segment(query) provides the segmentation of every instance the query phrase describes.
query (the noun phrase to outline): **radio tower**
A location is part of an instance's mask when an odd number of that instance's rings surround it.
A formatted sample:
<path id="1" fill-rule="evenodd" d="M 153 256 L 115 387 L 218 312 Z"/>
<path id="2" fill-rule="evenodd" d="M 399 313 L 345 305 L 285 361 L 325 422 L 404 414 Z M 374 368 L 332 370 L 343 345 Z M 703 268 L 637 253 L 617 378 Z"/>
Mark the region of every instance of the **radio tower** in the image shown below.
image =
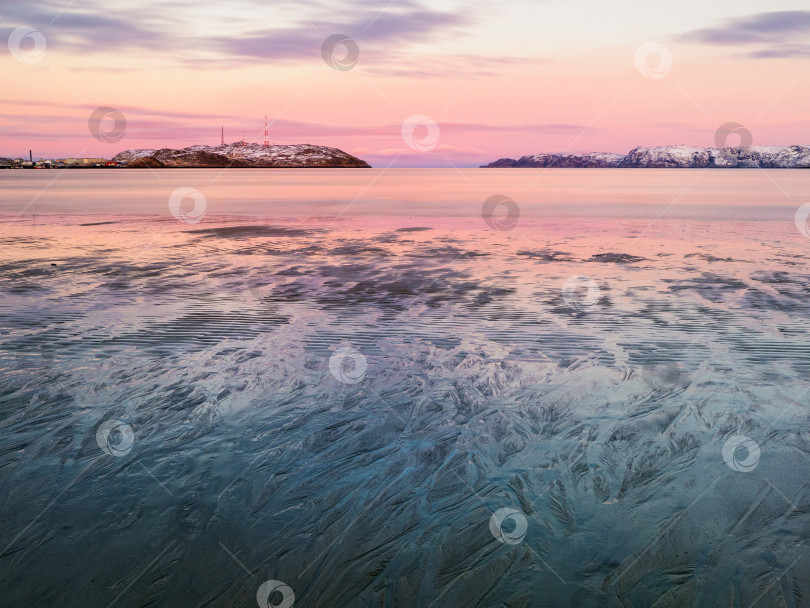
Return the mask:
<path id="1" fill-rule="evenodd" d="M 269 147 L 269 137 L 268 130 L 267 115 L 265 115 L 265 120 L 264 141 L 264 147 Z"/>
<path id="2" fill-rule="evenodd" d="M 225 143 L 224 140 L 224 126 L 222 126 L 221 129 L 221 145 L 225 146 L 224 145 Z"/>

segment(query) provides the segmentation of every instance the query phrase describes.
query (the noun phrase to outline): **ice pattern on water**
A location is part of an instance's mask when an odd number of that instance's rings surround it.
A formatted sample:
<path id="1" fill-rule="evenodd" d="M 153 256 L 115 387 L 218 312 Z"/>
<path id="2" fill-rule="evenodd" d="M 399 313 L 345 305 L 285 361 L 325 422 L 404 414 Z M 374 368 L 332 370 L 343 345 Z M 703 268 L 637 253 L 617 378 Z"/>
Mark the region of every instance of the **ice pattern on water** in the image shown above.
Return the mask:
<path id="1" fill-rule="evenodd" d="M 43 225 L 27 240 L 10 229 L 5 239 L 20 239 L 2 257 L 2 383 L 0 422 L 3 587 L 8 601 L 17 604 L 251 606 L 262 583 L 283 581 L 301 606 L 640 606 L 801 605 L 810 594 L 807 556 L 809 431 L 807 426 L 808 316 L 806 246 L 768 225 L 687 225 L 689 240 L 668 241 L 665 229 L 632 239 L 633 225 L 582 224 L 557 231 L 525 222 L 506 236 L 478 229 L 463 230 L 441 220 L 397 230 L 350 220 L 335 226 L 326 221 L 266 225 L 212 222 L 167 230 L 148 248 L 142 238 L 155 224 Z M 587 277 L 598 285 L 599 298 L 578 307 L 576 289 L 562 289 L 570 277 Z M 364 368 L 344 382 L 332 356 L 360 352 Z M 725 448 L 743 449 L 748 437 L 760 450 L 729 455 Z M 756 252 L 741 234 L 757 239 Z"/>

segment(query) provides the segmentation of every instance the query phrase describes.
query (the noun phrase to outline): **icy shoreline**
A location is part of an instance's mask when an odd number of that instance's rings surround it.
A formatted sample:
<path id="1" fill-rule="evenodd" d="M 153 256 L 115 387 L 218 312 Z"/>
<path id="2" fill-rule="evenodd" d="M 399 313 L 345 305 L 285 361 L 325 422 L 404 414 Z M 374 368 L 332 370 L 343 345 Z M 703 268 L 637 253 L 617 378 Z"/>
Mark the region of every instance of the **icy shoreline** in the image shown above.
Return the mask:
<path id="1" fill-rule="evenodd" d="M 572 221 L 518 225 L 508 234 L 447 218 L 306 218 L 266 221 L 208 217 L 201 223 L 101 216 L 8 224 L 4 237 L 3 398 L 0 402 L 2 581 L 8 605 L 88 605 L 229 607 L 252 605 L 263 581 L 282 581 L 294 592 L 297 606 L 636 606 L 801 605 L 790 598 L 810 595 L 803 563 L 810 524 L 807 319 L 809 315 L 806 239 L 776 222 Z M 755 451 L 730 452 L 743 438 Z"/>
<path id="2" fill-rule="evenodd" d="M 797 145 L 788 147 L 766 146 L 711 148 L 700 148 L 688 146 L 636 147 L 625 155 L 614 153 L 595 152 L 591 153 L 548 153 L 523 156 L 519 159 L 503 158 L 483 166 L 483 168 L 544 168 L 548 167 L 563 168 L 782 168 L 787 169 L 810 168 L 810 147 Z"/>

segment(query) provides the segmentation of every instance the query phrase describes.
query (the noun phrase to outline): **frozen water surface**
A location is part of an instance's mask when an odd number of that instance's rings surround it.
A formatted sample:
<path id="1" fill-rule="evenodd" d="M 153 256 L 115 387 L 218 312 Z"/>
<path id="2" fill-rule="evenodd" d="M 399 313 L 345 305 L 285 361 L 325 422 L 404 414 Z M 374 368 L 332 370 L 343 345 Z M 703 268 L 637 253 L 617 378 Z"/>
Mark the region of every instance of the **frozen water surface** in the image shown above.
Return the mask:
<path id="1" fill-rule="evenodd" d="M 777 201 L 763 207 L 710 206 L 691 219 L 654 218 L 672 199 L 651 197 L 657 213 L 584 213 L 548 218 L 537 197 L 521 205 L 521 218 L 512 230 L 492 229 L 477 215 L 484 199 L 502 184 L 465 193 L 470 203 L 457 213 L 395 214 L 391 200 L 429 207 L 426 193 L 373 192 L 358 202 L 362 213 L 319 213 L 318 202 L 303 203 L 298 217 L 254 204 L 253 212 L 228 216 L 213 202 L 199 223 L 178 222 L 165 205 L 171 191 L 201 173 L 168 173 L 169 186 L 151 178 L 150 193 L 162 192 L 163 209 L 138 215 L 114 202 L 134 195 L 127 184 L 106 184 L 111 213 L 81 212 L 79 172 L 69 173 L 69 187 L 44 195 L 40 215 L 17 205 L 27 187 L 33 197 L 45 183 L 10 183 L 0 231 L 0 365 L 0 556 L 3 606 L 255 606 L 260 590 L 276 605 L 323 606 L 810 606 L 810 436 L 808 421 L 810 241 L 795 228 L 792 213 L 803 201 L 774 189 L 762 171 L 741 174 L 761 185 L 738 196 Z M 615 180 L 615 172 L 550 173 L 589 199 L 589 180 Z M 616 205 L 635 197 L 637 172 L 625 172 Z M 269 184 L 250 195 L 287 205 Z M 380 214 L 369 214 L 370 197 L 380 196 Z M 455 208 L 445 195 L 437 210 Z M 321 187 L 301 179 L 302 191 Z"/>

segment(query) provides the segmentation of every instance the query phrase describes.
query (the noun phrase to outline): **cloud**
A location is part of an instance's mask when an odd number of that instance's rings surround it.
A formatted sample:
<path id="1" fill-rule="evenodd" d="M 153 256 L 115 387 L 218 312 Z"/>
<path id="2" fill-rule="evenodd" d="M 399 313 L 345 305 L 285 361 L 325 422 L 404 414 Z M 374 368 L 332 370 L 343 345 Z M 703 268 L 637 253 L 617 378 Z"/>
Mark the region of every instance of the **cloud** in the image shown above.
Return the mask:
<path id="1" fill-rule="evenodd" d="M 228 56 L 250 59 L 285 60 L 304 60 L 319 59 L 323 42 L 329 36 L 337 33 L 352 37 L 360 48 L 361 61 L 373 63 L 380 60 L 389 52 L 396 52 L 408 46 L 450 36 L 455 29 L 471 22 L 470 18 L 458 14 L 426 9 L 413 5 L 407 5 L 408 11 L 403 13 L 401 6 L 398 11 L 370 17 L 367 13 L 357 14 L 340 21 L 310 21 L 293 28 L 258 29 L 240 37 L 222 37 L 208 41 L 212 49 Z"/>
<path id="2" fill-rule="evenodd" d="M 800 11 L 796 10 L 760 13 L 726 20 L 716 26 L 688 32 L 681 37 L 682 41 L 722 46 L 747 47 L 746 54 L 754 58 L 790 57 L 805 57 L 810 55 L 810 46 L 804 43 L 810 31 L 810 11 Z"/>
<path id="3" fill-rule="evenodd" d="M 227 11 L 213 4 L 174 3 L 170 5 L 154 0 L 145 0 L 137 5 L 123 2 L 116 7 L 100 0 L 88 0 L 65 4 L 64 0 L 42 0 L 38 2 L 20 2 L 0 7 L 1 33 L 5 38 L 16 26 L 29 26 L 39 30 L 46 36 L 49 50 L 72 52 L 112 52 L 138 49 L 147 57 L 169 53 L 177 60 L 230 67 L 246 59 L 262 59 L 282 62 L 319 61 L 323 41 L 332 34 L 341 33 L 354 38 L 361 46 L 366 62 L 372 63 L 395 51 L 424 42 L 440 41 L 459 34 L 463 27 L 474 23 L 473 10 L 444 11 L 431 8 L 413 0 L 397 0 L 380 9 L 380 4 L 361 0 L 346 7 L 315 2 L 305 5 L 287 4 L 269 11 L 266 3 L 248 0 L 233 3 Z"/>
<path id="4" fill-rule="evenodd" d="M 244 130 L 253 138 L 263 135 L 264 122 L 262 116 L 248 117 L 210 113 L 162 111 L 138 106 L 120 105 L 115 108 L 126 116 L 131 131 L 144 138 L 159 139 L 169 133 L 185 133 L 208 137 L 212 134 L 218 135 L 220 126 L 224 125 L 227 134 L 232 137 Z M 53 133 L 60 133 L 66 137 L 85 136 L 86 120 L 98 106 L 87 104 L 69 104 L 44 101 L 7 99 L 0 99 L 4 111 L 0 113 L 0 118 L 15 124 L 19 131 L 42 135 L 47 138 Z M 270 128 L 274 136 L 300 138 L 329 136 L 374 137 L 392 137 L 399 141 L 402 125 L 398 122 L 366 125 L 350 124 L 339 125 L 287 119 L 275 119 L 270 116 Z M 438 121 L 443 134 L 483 133 L 492 134 L 528 133 L 550 135 L 578 134 L 587 128 L 582 124 L 547 123 L 495 124 L 477 122 Z M 31 113 L 31 107 L 41 108 L 41 113 Z"/>
<path id="5" fill-rule="evenodd" d="M 466 54 L 444 55 L 431 54 L 430 56 L 391 52 L 386 59 L 366 68 L 370 75 L 383 77 L 434 78 L 446 78 L 450 76 L 461 76 L 469 78 L 483 78 L 501 76 L 512 67 L 547 65 L 555 62 L 548 58 L 531 58 L 512 56 L 503 56 L 495 58 L 483 58 L 477 55 Z"/>
<path id="6" fill-rule="evenodd" d="M 4 4 L 0 1 L 0 37 L 7 37 L 16 26 L 31 26 L 46 36 L 48 52 L 70 54 L 103 53 L 112 60 L 109 66 L 84 66 L 80 57 L 73 57 L 71 70 L 104 73 L 117 73 L 133 69 L 131 59 L 137 57 L 139 66 L 146 68 L 168 62 L 191 70 L 228 70 L 258 66 L 284 67 L 305 64 L 323 68 L 322 45 L 330 35 L 343 34 L 355 40 L 360 49 L 360 66 L 367 75 L 394 78 L 492 77 L 501 75 L 512 66 L 548 63 L 549 59 L 506 56 L 496 58 L 472 53 L 424 53 L 425 44 L 439 44 L 474 33 L 485 21 L 479 5 L 473 5 L 471 0 L 456 0 L 461 4 L 453 8 L 435 8 L 426 0 L 397 0 L 383 4 L 376 0 L 359 0 L 339 5 L 319 0 L 301 4 L 289 2 L 272 6 L 257 0 L 233 0 L 229 3 L 198 3 L 182 0 L 167 4 L 159 0 L 114 3 L 92 0 L 72 3 L 65 0 L 48 0 Z"/>
<path id="7" fill-rule="evenodd" d="M 117 107 L 127 118 L 127 132 L 124 140 L 113 145 L 98 145 L 89 132 L 87 126 L 87 118 L 96 107 L 83 104 L 66 104 L 18 99 L 0 99 L 3 110 L 0 114 L 3 138 L 0 156 L 20 156 L 25 149 L 34 148 L 37 154 L 70 156 L 76 154 L 86 146 L 91 146 L 95 153 L 108 157 L 124 149 L 135 148 L 182 147 L 195 144 L 218 144 L 220 136 L 220 126 L 224 124 L 226 141 L 241 139 L 243 130 L 248 141 L 261 142 L 264 128 L 263 117 L 226 116 L 210 113 L 156 111 L 147 107 L 127 106 Z M 401 122 L 388 122 L 375 124 L 327 124 L 316 121 L 280 119 L 270 123 L 270 138 L 273 143 L 310 143 L 333 146 L 359 154 L 374 165 L 387 166 L 396 157 L 396 166 L 448 166 L 448 157 L 457 166 L 477 166 L 490 160 L 489 155 L 477 147 L 483 142 L 500 141 L 514 141 L 516 137 L 533 136 L 539 139 L 556 136 L 576 136 L 586 129 L 585 125 L 560 123 L 528 123 L 494 124 L 483 122 L 439 121 L 442 143 L 428 155 L 417 154 L 407 147 L 401 137 Z M 53 152 L 55 146 L 61 147 L 62 153 Z M 31 108 L 36 108 L 39 112 L 31 114 Z"/>
<path id="8" fill-rule="evenodd" d="M 43 0 L 39 2 L 23 2 L 5 5 L 2 10 L 3 27 L 0 31 L 5 39 L 16 26 L 28 26 L 39 30 L 45 35 L 50 50 L 101 51 L 130 47 L 148 48 L 166 43 L 168 32 L 161 30 L 148 10 L 145 15 L 132 11 L 126 11 L 95 3 L 91 0 L 73 5 L 61 1 Z"/>
<path id="9" fill-rule="evenodd" d="M 753 58 L 803 58 L 810 57 L 810 45 L 792 44 L 781 45 L 770 48 L 753 51 L 748 54 Z"/>

